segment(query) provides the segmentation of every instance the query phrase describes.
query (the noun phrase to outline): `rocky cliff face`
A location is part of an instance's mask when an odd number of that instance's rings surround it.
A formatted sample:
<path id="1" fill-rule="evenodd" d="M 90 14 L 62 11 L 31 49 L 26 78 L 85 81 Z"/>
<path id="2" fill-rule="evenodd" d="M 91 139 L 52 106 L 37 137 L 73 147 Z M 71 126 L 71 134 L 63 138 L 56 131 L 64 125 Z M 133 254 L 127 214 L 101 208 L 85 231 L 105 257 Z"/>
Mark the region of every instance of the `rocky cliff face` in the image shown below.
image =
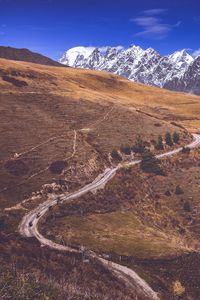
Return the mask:
<path id="1" fill-rule="evenodd" d="M 165 83 L 164 88 L 180 91 L 187 92 L 195 94 L 200 95 L 200 56 L 198 56 L 189 66 L 185 73 L 180 77 L 182 78 L 174 78 L 170 81 Z"/>
<path id="2" fill-rule="evenodd" d="M 184 50 L 176 52 L 168 56 L 162 56 L 152 48 L 149 48 L 145 50 L 138 46 L 133 45 L 126 49 L 122 49 L 118 47 L 107 47 L 107 49 L 88 47 L 76 47 L 66 51 L 60 60 L 60 63 L 73 67 L 74 67 L 106 71 L 123 76 L 134 81 L 159 87 L 178 91 L 191 92 L 196 94 L 200 94 L 200 57 L 194 59 Z"/>

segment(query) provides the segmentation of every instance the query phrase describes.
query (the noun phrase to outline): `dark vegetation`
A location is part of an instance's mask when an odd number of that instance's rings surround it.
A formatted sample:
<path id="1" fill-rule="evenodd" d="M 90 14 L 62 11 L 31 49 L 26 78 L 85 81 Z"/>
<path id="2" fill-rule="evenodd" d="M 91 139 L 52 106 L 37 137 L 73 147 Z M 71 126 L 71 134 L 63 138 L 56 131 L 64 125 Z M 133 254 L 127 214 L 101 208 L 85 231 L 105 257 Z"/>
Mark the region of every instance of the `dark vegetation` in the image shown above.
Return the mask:
<path id="1" fill-rule="evenodd" d="M 65 161 L 59 160 L 61 161 L 58 161 L 52 162 L 49 168 L 52 173 L 55 174 L 61 174 L 64 169 L 66 168 L 67 164 L 67 162 Z"/>
<path id="2" fill-rule="evenodd" d="M 165 141 L 168 146 L 173 146 L 173 142 L 170 132 L 167 132 L 165 136 Z"/>
<path id="3" fill-rule="evenodd" d="M 178 185 L 177 184 L 175 191 L 176 195 L 180 195 L 185 193 L 184 192 L 182 188 Z"/>
<path id="4" fill-rule="evenodd" d="M 28 86 L 27 82 L 25 81 L 20 80 L 10 76 L 4 75 L 3 74 L 2 79 L 5 81 L 11 83 L 15 86 L 18 87 L 23 87 Z"/>
<path id="5" fill-rule="evenodd" d="M 187 154 L 189 154 L 191 150 L 189 149 L 191 148 L 185 147 L 182 148 L 182 153 Z"/>
<path id="6" fill-rule="evenodd" d="M 122 161 L 122 158 L 118 151 L 115 149 L 111 152 L 111 156 L 114 160 L 118 161 Z"/>
<path id="7" fill-rule="evenodd" d="M 162 136 L 160 135 L 158 138 L 158 140 L 155 146 L 155 149 L 158 150 L 163 150 L 164 149 L 163 140 Z"/>
<path id="8" fill-rule="evenodd" d="M 118 150 L 114 149 L 111 153 L 111 157 L 116 161 L 122 161 L 123 159 L 121 155 L 119 154 L 131 155 L 132 152 L 141 157 L 141 162 L 140 166 L 143 171 L 149 173 L 153 173 L 157 175 L 165 175 L 165 173 L 162 169 L 160 165 L 160 162 L 156 157 L 151 151 L 150 148 L 152 143 L 154 145 L 154 149 L 158 151 L 162 151 L 163 150 L 168 146 L 172 147 L 175 144 L 173 143 L 178 144 L 180 141 L 180 135 L 175 130 L 172 136 L 170 132 L 166 132 L 165 137 L 165 143 L 164 145 L 163 138 L 161 135 L 159 135 L 157 141 L 152 140 L 151 143 L 144 141 L 140 135 L 137 136 L 135 142 L 131 148 L 131 146 L 127 144 L 121 145 L 120 150 L 120 154 Z M 186 153 L 189 151 L 183 147 L 182 153 Z"/>
<path id="9" fill-rule="evenodd" d="M 141 154 L 145 151 L 145 143 L 142 139 L 141 136 L 138 136 L 136 139 L 135 143 L 132 147 L 132 151 L 136 153 Z"/>
<path id="10" fill-rule="evenodd" d="M 185 201 L 183 207 L 186 212 L 191 212 L 192 211 L 190 202 L 189 201 Z"/>
<path id="11" fill-rule="evenodd" d="M 21 238 L 15 234 L 10 235 L 6 235 L 0 231 L 0 262 L 1 266 L 0 271 L 0 299 L 25 300 L 104 300 L 113 299 L 120 300 L 125 296 L 127 300 L 134 300 L 134 291 L 130 291 L 124 284 L 114 278 L 110 272 L 109 272 L 96 261 L 91 259 L 89 263 L 84 263 L 82 256 L 68 253 L 60 253 L 45 247 L 41 248 L 38 242 L 33 239 L 26 240 Z M 139 296 L 137 300 L 143 300 Z M 98 278 L 101 278 L 100 283 Z M 110 287 L 112 283 L 112 289 Z"/>
<path id="12" fill-rule="evenodd" d="M 180 135 L 175 131 L 173 134 L 173 142 L 176 144 L 178 144 L 180 140 Z"/>
<path id="13" fill-rule="evenodd" d="M 141 163 L 140 164 L 142 171 L 146 172 L 147 173 L 153 173 L 157 175 L 165 175 L 164 171 L 162 169 L 160 166 L 160 162 L 155 156 L 155 155 L 148 150 L 146 150 L 142 155 Z"/>
<path id="14" fill-rule="evenodd" d="M 128 145 L 121 145 L 120 150 L 122 153 L 126 155 L 130 155 L 131 153 L 131 147 Z"/>
<path id="15" fill-rule="evenodd" d="M 15 176 L 23 176 L 27 175 L 27 174 L 29 170 L 29 169 L 27 165 L 23 160 L 19 159 L 15 160 L 10 160 L 6 162 L 4 166 L 8 171 L 11 174 Z"/>

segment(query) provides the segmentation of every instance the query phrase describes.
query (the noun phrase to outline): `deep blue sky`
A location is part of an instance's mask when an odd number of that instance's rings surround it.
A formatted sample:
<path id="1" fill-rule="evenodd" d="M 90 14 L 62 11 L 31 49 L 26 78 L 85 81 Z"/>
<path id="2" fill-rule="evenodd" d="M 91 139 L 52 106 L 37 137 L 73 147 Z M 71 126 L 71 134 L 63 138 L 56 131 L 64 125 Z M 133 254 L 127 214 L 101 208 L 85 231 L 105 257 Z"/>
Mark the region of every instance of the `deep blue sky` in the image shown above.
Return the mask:
<path id="1" fill-rule="evenodd" d="M 0 45 L 7 45 L 21 48 L 25 47 L 53 58 L 57 60 L 65 50 L 71 47 L 83 45 L 86 46 L 105 46 L 109 45 L 114 46 L 121 45 L 126 47 L 133 43 L 142 47 L 153 47 L 162 54 L 168 54 L 174 51 L 184 48 L 189 48 L 190 53 L 200 49 L 200 0 L 101 0 L 12 0 L 0 0 Z"/>

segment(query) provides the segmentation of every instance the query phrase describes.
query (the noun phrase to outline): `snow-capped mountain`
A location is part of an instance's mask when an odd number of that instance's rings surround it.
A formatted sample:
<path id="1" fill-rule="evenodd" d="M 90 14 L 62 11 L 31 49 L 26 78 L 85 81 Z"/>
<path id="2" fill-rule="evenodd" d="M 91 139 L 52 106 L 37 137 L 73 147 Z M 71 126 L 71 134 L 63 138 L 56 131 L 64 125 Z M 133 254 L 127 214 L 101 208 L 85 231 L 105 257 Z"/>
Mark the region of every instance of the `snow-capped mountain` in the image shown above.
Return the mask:
<path id="1" fill-rule="evenodd" d="M 134 81 L 159 87 L 188 92 L 192 92 L 200 94 L 200 63 L 198 58 L 195 59 L 186 52 L 186 50 L 177 51 L 171 55 L 165 56 L 161 56 L 158 52 L 151 48 L 145 50 L 140 47 L 132 44 L 129 48 L 125 49 L 121 47 L 108 47 L 102 51 L 102 48 L 84 47 L 77 47 L 70 49 L 64 53 L 59 62 L 68 66 L 105 71 L 120 75 Z"/>
<path id="2" fill-rule="evenodd" d="M 200 95 L 200 55 L 194 59 L 189 66 L 183 75 L 179 78 L 173 78 L 172 80 L 165 83 L 164 88 L 185 92 L 187 92 L 195 94 Z"/>

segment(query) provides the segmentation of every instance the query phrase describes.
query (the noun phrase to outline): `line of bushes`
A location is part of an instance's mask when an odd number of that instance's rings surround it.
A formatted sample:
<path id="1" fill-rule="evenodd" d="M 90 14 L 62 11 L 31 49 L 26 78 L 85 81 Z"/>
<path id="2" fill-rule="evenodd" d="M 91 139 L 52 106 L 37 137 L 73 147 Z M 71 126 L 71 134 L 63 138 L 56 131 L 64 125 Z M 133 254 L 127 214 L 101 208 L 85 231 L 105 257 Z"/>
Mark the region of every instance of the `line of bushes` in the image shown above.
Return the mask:
<path id="1" fill-rule="evenodd" d="M 112 153 L 111 151 L 111 156 L 114 160 L 121 161 L 122 161 L 122 157 L 120 153 L 121 153 L 127 155 L 131 155 L 132 151 L 133 152 L 137 154 L 141 154 L 141 155 L 145 152 L 147 143 L 140 137 L 142 136 L 137 136 L 134 145 L 130 146 L 129 144 L 121 145 L 120 150 L 120 152 L 116 149 L 113 149 Z M 169 146 L 173 146 L 174 144 L 178 144 L 180 140 L 180 135 L 175 131 L 172 136 L 170 132 L 166 132 L 164 140 L 163 139 L 163 138 L 160 134 L 158 137 L 155 147 L 156 150 L 164 150 L 164 142 L 165 140 L 165 144 Z"/>
<path id="2" fill-rule="evenodd" d="M 172 136 L 170 132 L 166 132 L 164 140 L 166 145 L 170 146 L 170 147 L 174 145 L 175 144 L 179 144 L 180 140 L 180 136 L 176 131 L 172 134 Z M 156 144 L 155 147 L 155 149 L 158 150 L 162 150 L 164 149 L 164 145 L 163 138 L 160 134 L 159 136 Z"/>

